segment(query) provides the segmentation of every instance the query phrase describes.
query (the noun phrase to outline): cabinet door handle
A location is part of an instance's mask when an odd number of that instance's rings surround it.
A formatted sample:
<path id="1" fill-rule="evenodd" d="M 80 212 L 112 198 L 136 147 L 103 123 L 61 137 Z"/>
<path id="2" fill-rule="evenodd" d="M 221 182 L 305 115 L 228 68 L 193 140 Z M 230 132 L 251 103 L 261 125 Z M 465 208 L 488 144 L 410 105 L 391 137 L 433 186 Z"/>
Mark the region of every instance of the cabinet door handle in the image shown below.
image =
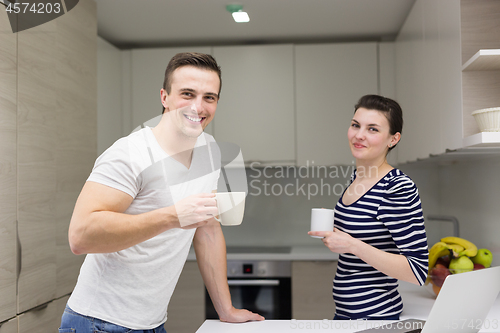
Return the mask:
<path id="1" fill-rule="evenodd" d="M 48 307 L 48 306 L 51 301 L 48 302 L 43 304 L 42 304 L 31 309 L 28 311 L 39 311 L 44 309 Z"/>
<path id="2" fill-rule="evenodd" d="M 228 285 L 231 286 L 279 286 L 280 282 L 279 280 L 267 280 L 261 279 L 263 280 L 228 280 Z"/>
<path id="3" fill-rule="evenodd" d="M 20 276 L 22 268 L 22 247 L 19 235 L 19 223 L 20 222 L 16 221 L 16 230 L 17 250 L 17 277 L 16 279 L 18 283 Z"/>

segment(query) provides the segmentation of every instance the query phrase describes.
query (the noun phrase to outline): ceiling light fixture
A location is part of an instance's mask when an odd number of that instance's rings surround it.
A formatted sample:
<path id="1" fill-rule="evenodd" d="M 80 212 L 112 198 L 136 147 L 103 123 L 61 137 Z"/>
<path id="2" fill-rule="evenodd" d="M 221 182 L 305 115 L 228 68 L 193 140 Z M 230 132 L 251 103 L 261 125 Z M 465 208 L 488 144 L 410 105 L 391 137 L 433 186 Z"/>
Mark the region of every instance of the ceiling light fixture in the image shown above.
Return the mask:
<path id="1" fill-rule="evenodd" d="M 243 11 L 243 6 L 238 4 L 228 4 L 230 5 L 226 5 L 226 10 L 230 12 L 232 15 L 235 22 L 240 23 L 248 22 L 251 20 L 250 19 L 247 13 Z"/>

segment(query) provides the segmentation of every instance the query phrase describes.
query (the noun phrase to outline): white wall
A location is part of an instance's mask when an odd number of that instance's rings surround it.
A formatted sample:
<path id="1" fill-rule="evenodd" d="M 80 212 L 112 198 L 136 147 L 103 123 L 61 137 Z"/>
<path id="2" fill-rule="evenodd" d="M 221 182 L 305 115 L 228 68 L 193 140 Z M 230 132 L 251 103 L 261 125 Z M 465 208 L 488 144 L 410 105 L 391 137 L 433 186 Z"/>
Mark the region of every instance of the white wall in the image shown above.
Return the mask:
<path id="1" fill-rule="evenodd" d="M 494 156 L 489 158 L 477 159 L 441 167 L 439 171 L 441 212 L 445 214 L 455 214 L 461 223 L 461 235 L 473 242 L 480 248 L 489 248 L 494 254 L 494 265 L 500 265 L 500 173 L 500 157 Z"/>
<path id="2" fill-rule="evenodd" d="M 103 39 L 98 36 L 97 77 L 98 90 L 97 99 L 97 121 L 98 137 L 97 142 L 99 155 L 115 141 L 123 135 L 122 116 L 122 70 L 121 51 Z"/>
<path id="3" fill-rule="evenodd" d="M 378 85 L 379 89 L 378 94 L 393 99 L 397 101 L 396 94 L 396 48 L 395 43 L 391 42 L 378 43 Z M 399 145 L 390 152 L 390 153 L 387 157 L 389 164 L 396 165 L 398 160 L 398 155 Z"/>
<path id="4" fill-rule="evenodd" d="M 403 163 L 421 158 L 428 158 L 430 154 L 442 154 L 448 149 L 455 149 L 462 146 L 462 115 L 460 43 L 460 1 L 454 0 L 419 0 L 415 3 L 396 40 L 396 95 L 405 113 L 405 122 L 413 126 L 407 126 L 400 145 L 398 160 Z"/>
<path id="5" fill-rule="evenodd" d="M 439 164 L 423 163 L 412 163 L 401 166 L 402 170 L 411 176 L 419 188 L 425 217 L 431 214 L 448 215 L 454 216 L 459 220 L 460 228 L 460 236 L 473 242 L 480 248 L 487 248 L 494 253 L 494 265 L 500 265 L 500 207 L 499 203 L 500 193 L 500 156 L 492 155 L 489 157 L 473 157 L 463 160 Z M 452 229 L 450 224 L 426 220 L 426 229 L 428 233 L 430 247 L 441 237 L 451 235 Z"/>

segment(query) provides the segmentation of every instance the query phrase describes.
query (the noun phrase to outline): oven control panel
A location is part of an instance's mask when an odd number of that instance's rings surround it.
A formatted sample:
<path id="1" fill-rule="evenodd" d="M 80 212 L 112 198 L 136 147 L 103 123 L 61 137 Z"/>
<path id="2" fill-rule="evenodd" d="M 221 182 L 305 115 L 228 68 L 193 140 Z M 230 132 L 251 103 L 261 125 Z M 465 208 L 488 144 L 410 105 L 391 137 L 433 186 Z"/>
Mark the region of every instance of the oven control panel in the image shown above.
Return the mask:
<path id="1" fill-rule="evenodd" d="M 244 261 L 228 260 L 227 264 L 228 270 L 228 277 L 291 277 L 291 261 Z"/>
<path id="2" fill-rule="evenodd" d="M 243 274 L 248 274 L 252 275 L 253 273 L 253 264 L 243 264 Z M 264 270 L 263 270 L 264 272 L 266 271 Z"/>

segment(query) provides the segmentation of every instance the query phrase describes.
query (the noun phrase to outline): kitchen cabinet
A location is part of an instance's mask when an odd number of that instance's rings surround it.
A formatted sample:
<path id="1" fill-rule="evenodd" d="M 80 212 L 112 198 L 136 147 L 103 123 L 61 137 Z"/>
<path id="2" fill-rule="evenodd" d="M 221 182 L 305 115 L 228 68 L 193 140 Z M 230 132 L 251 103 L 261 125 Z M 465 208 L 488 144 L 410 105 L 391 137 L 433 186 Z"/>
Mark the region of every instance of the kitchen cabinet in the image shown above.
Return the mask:
<path id="1" fill-rule="evenodd" d="M 168 309 L 168 319 L 164 326 L 167 332 L 188 333 L 195 332 L 201 325 L 205 319 L 205 286 L 196 261 L 187 261 L 184 267 L 170 301 Z"/>
<path id="2" fill-rule="evenodd" d="M 76 199 L 96 159 L 96 94 L 96 38 L 97 34 L 96 3 L 92 0 L 83 0 L 67 14 L 39 26 L 16 33 L 12 33 L 7 15 L 0 15 L 0 53 L 2 60 L 0 67 L 0 233 L 0 323 L 15 317 L 19 325 L 19 332 L 51 332 L 56 330 L 56 319 L 53 299 L 61 300 L 72 291 L 83 258 L 72 254 L 68 245 L 67 234 L 70 219 Z"/>
<path id="3" fill-rule="evenodd" d="M 214 134 L 217 141 L 235 143 L 240 146 L 243 156 L 248 163 L 255 161 L 267 163 L 295 164 L 295 158 L 294 77 L 293 44 L 279 45 L 241 46 L 213 47 L 213 54 L 222 70 L 222 91 L 214 123 Z"/>
<path id="4" fill-rule="evenodd" d="M 137 49 L 130 51 L 130 71 L 131 85 L 124 90 L 124 95 L 130 95 L 132 106 L 132 129 L 160 115 L 159 92 L 163 80 L 166 61 L 178 52 L 193 51 L 213 54 L 222 70 L 222 90 L 215 118 L 206 130 L 220 142 L 231 142 L 239 145 L 247 165 L 255 161 L 265 165 L 351 165 L 353 161 L 347 142 L 346 133 L 357 100 L 365 94 L 376 93 L 380 90 L 393 90 L 393 78 L 383 76 L 379 81 L 379 71 L 383 74 L 387 72 L 387 62 L 382 62 L 379 69 L 379 43 L 351 43 L 347 44 L 330 44 L 226 46 L 183 48 Z M 381 49 L 391 51 L 384 44 Z"/>
<path id="5" fill-rule="evenodd" d="M 296 119 L 297 164 L 301 166 L 306 165 L 352 165 L 353 159 L 347 142 L 347 133 L 354 111 L 354 106 L 362 95 L 378 93 L 378 76 L 377 43 L 353 43 L 351 44 L 333 44 L 295 45 L 295 85 Z"/>
<path id="6" fill-rule="evenodd" d="M 16 97 L 17 75 L 17 36 L 12 33 L 10 25 L 6 15 L 1 15 L 0 20 L 0 56 L 2 60 L 0 64 L 0 183 L 0 304 L 0 323 L 16 315 L 16 280 L 17 276 L 16 265 L 17 261 L 16 252 L 17 235 L 16 230 L 16 205 L 17 189 L 16 176 L 17 172 L 16 131 L 17 124 L 16 119 L 17 102 Z M 7 332 L 7 328 L 3 328 L 0 332 Z"/>
<path id="7" fill-rule="evenodd" d="M 398 162 L 404 162 L 429 157 L 429 154 L 438 154 L 444 151 L 443 146 L 448 142 L 453 145 L 459 145 L 461 138 L 459 119 L 456 114 L 460 107 L 456 94 L 460 94 L 460 74 L 457 70 L 460 64 L 457 40 L 459 32 L 457 18 L 450 2 L 438 2 L 425 0 L 416 2 L 399 34 L 396 44 L 396 73 L 397 91 L 397 100 L 403 109 L 404 126 L 401 140 L 398 146 Z M 445 5 L 449 6 L 450 13 L 442 13 Z M 442 16 L 442 24 L 438 22 Z"/>
<path id="8" fill-rule="evenodd" d="M 332 295 L 333 281 L 335 274 L 337 265 L 337 261 L 292 261 L 292 318 L 299 320 L 312 320 L 333 319 L 335 312 L 335 306 Z"/>
<path id="9" fill-rule="evenodd" d="M 97 22 L 96 5 L 94 1 L 80 1 L 74 9 L 56 20 L 57 24 L 57 82 L 57 103 L 56 107 L 57 127 L 57 142 L 54 153 L 55 157 L 56 180 L 54 208 L 56 265 L 56 292 L 55 297 L 59 298 L 72 292 L 85 256 L 75 256 L 70 250 L 68 238 L 68 229 L 74 206 L 82 188 L 93 167 L 97 154 L 97 42 Z"/>
<path id="10" fill-rule="evenodd" d="M 494 65 L 483 65 L 485 56 L 477 53 L 485 49 L 498 49 L 500 32 L 500 5 L 499 1 L 481 0 L 441 1 L 417 0 L 401 30 L 396 40 L 396 67 L 397 99 L 403 107 L 405 122 L 401 143 L 398 152 L 398 162 L 403 163 L 444 153 L 448 150 L 460 149 L 475 146 L 489 146 L 500 147 L 499 133 L 480 133 L 476 123 L 471 114 L 474 110 L 485 108 L 500 106 L 500 73 Z"/>
<path id="11" fill-rule="evenodd" d="M 65 307 L 68 297 L 60 298 L 21 314 L 18 317 L 19 324 L 18 325 L 18 333 L 40 333 L 57 332 L 61 322 L 61 317 Z"/>
<path id="12" fill-rule="evenodd" d="M 2 323 L 0 323 L 0 333 L 18 333 L 18 318 L 16 317 L 12 319 Z"/>
<path id="13" fill-rule="evenodd" d="M 56 68 L 57 49 L 56 45 L 57 21 L 53 20 L 45 24 L 18 33 L 18 57 L 17 88 L 18 100 L 17 117 L 18 185 L 18 235 L 20 243 L 20 273 L 18 281 L 18 314 L 55 298 L 56 291 L 55 202 L 57 177 L 56 170 L 55 148 L 57 143 L 57 119 Z"/>
<path id="14" fill-rule="evenodd" d="M 335 306 L 332 296 L 332 286 L 337 264 L 337 260 L 323 260 L 319 261 L 300 259 L 302 260 L 292 260 L 292 319 L 332 319 L 335 311 Z M 187 260 L 168 307 L 168 317 L 165 327 L 167 331 L 183 332 L 190 333 L 195 332 L 205 320 L 205 287 L 196 260 Z M 318 256 L 318 252 L 301 254 L 305 258 Z M 244 257 L 251 261 L 252 256 L 239 254 L 238 259 Z M 233 260 L 235 255 L 230 255 Z"/>

